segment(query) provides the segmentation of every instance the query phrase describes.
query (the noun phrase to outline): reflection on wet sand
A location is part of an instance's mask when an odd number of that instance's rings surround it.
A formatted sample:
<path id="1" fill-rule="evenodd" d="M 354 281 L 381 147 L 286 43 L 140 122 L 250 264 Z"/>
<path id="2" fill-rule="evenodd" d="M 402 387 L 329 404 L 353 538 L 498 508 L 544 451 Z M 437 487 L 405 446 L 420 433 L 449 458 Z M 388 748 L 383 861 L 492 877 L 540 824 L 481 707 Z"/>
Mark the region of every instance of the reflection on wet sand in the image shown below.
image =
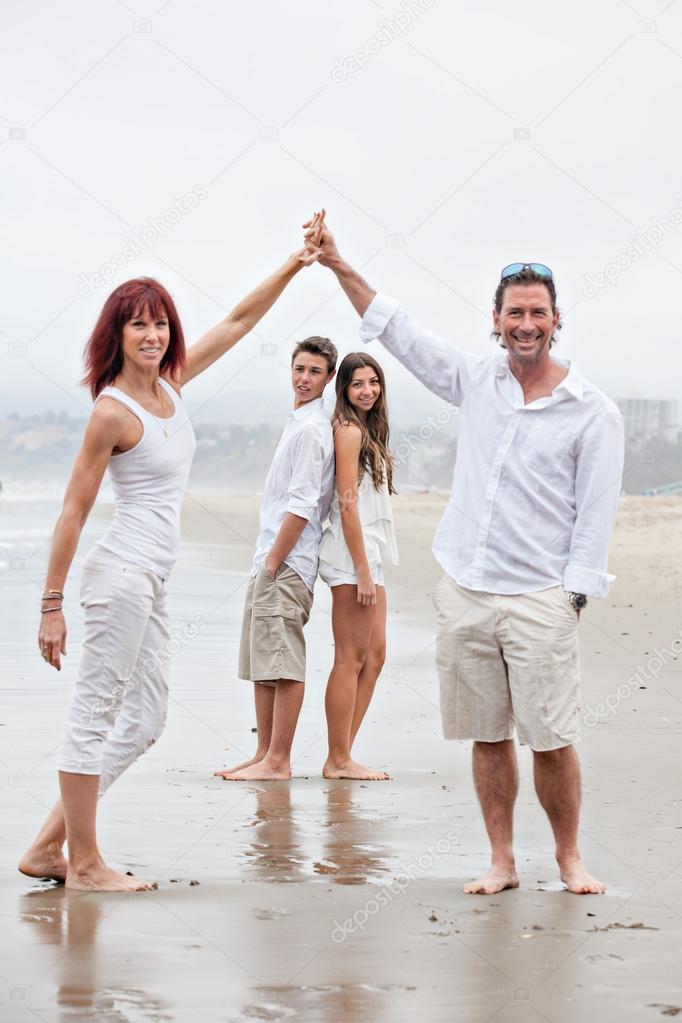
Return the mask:
<path id="1" fill-rule="evenodd" d="M 55 962 L 57 1019 L 66 1023 L 76 1018 L 104 1023 L 127 1023 L 133 1018 L 164 1023 L 173 1019 L 161 1003 L 138 988 L 112 985 L 111 969 L 99 969 L 97 949 L 97 933 L 101 922 L 106 915 L 105 906 L 97 895 L 70 892 L 62 887 L 53 887 L 46 889 L 34 890 L 19 898 L 19 915 L 22 922 L 32 928 L 34 939 L 37 943 L 64 947 L 64 954 Z"/>
<path id="2" fill-rule="evenodd" d="M 377 835 L 383 827 L 383 821 L 376 815 L 361 809 L 354 801 L 353 783 L 331 782 L 325 790 L 327 801 L 327 819 L 324 823 L 322 858 L 314 863 L 315 874 L 323 875 L 335 883 L 344 885 L 361 884 L 384 877 L 388 873 L 390 855 L 386 846 L 377 842 Z"/>
<path id="3" fill-rule="evenodd" d="M 404 1010 L 406 993 L 418 990 L 413 986 L 395 984 L 377 985 L 349 981 L 332 984 L 269 986 L 256 989 L 257 1001 L 243 1007 L 239 1016 L 229 1023 L 250 1023 L 257 1020 L 283 1021 L 287 1019 L 304 1020 L 308 1023 L 353 1023 L 359 1020 L 390 1020 L 391 1002 L 394 998 L 396 1011 Z M 352 966 L 346 971 L 350 974 L 356 972 Z"/>
<path id="4" fill-rule="evenodd" d="M 360 884 L 383 878 L 389 873 L 391 856 L 386 846 L 377 842 L 377 835 L 385 825 L 381 818 L 363 808 L 355 801 L 352 783 L 330 782 L 325 789 L 326 814 L 320 812 L 317 806 L 306 805 L 305 789 L 297 802 L 296 791 L 288 782 L 274 782 L 255 790 L 255 813 L 245 826 L 252 830 L 249 844 L 243 855 L 254 876 L 257 880 L 293 882 L 318 878 L 345 885 Z"/>
<path id="5" fill-rule="evenodd" d="M 304 880 L 310 874 L 306 867 L 306 857 L 300 842 L 300 828 L 292 810 L 290 784 L 286 782 L 270 782 L 255 791 L 255 817 L 244 826 L 253 829 L 249 846 L 243 854 L 258 880 L 288 882 Z"/>

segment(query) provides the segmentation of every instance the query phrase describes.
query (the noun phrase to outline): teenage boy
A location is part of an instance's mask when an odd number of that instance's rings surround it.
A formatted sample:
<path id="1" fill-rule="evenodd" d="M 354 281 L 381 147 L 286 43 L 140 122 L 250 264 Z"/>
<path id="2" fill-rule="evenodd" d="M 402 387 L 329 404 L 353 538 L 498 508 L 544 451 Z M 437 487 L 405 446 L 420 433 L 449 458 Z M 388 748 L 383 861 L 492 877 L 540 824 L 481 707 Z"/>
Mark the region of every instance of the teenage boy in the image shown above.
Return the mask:
<path id="1" fill-rule="evenodd" d="M 239 677 L 254 683 L 258 743 L 255 755 L 237 767 L 214 772 L 221 778 L 238 781 L 291 779 L 291 748 L 304 694 L 306 655 L 304 631 L 312 606 L 322 528 L 329 511 L 334 489 L 334 449 L 331 425 L 323 404 L 323 390 L 336 374 L 337 351 L 330 339 L 314 336 L 299 342 L 293 352 L 291 378 L 295 398 L 294 408 L 283 431 L 266 480 L 260 512 L 260 528 L 245 603 L 239 658 Z"/>

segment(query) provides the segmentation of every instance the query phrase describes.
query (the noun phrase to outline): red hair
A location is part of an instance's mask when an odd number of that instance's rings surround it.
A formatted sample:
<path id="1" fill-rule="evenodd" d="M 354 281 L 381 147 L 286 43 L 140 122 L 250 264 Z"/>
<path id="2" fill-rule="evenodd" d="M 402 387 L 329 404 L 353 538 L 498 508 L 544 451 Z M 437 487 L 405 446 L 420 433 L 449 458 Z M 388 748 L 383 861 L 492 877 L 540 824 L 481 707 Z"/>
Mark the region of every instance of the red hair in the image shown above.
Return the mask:
<path id="1" fill-rule="evenodd" d="M 159 367 L 160 373 L 168 372 L 175 380 L 184 365 L 186 356 L 184 336 L 177 310 L 169 293 L 163 286 L 152 278 L 142 277 L 125 282 L 113 291 L 106 301 L 85 348 L 85 373 L 82 383 L 89 388 L 94 400 L 106 385 L 112 383 L 121 371 L 123 364 L 122 332 L 124 324 L 147 310 L 156 319 L 166 317 L 169 323 L 170 341 Z"/>

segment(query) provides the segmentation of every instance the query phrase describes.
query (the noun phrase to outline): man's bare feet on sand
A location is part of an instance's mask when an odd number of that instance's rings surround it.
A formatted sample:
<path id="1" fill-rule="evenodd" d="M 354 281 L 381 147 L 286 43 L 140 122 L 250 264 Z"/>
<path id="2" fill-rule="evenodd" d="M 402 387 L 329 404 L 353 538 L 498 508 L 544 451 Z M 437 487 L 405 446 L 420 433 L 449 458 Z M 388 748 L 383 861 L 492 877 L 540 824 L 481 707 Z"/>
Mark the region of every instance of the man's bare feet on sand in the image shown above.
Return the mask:
<path id="1" fill-rule="evenodd" d="M 560 876 L 568 891 L 575 894 L 603 894 L 606 889 L 606 885 L 592 876 L 586 869 L 581 860 L 577 858 L 560 863 Z"/>
<path id="2" fill-rule="evenodd" d="M 328 759 L 325 763 L 322 772 L 324 778 L 331 780 L 343 779 L 356 780 L 390 780 L 390 775 L 386 772 L 372 769 L 365 766 L 350 759 L 341 765 Z"/>
<path id="3" fill-rule="evenodd" d="M 264 758 L 265 754 L 256 753 L 253 757 L 229 769 L 222 769 L 214 771 L 214 776 L 217 777 L 227 778 L 252 766 L 258 763 Z"/>
<path id="4" fill-rule="evenodd" d="M 61 847 L 55 845 L 46 847 L 32 846 L 24 855 L 18 865 L 18 870 L 23 874 L 29 877 L 41 879 L 45 878 L 64 883 L 67 874 L 68 864 L 63 854 Z"/>
<path id="5" fill-rule="evenodd" d="M 291 780 L 291 771 L 289 765 L 272 759 L 266 755 L 263 759 L 242 770 L 229 774 L 221 774 L 225 781 L 260 781 Z"/>
<path id="6" fill-rule="evenodd" d="M 481 878 L 464 886 L 463 891 L 468 894 L 475 894 L 492 895 L 504 890 L 518 887 L 519 883 L 515 868 L 513 865 L 506 867 L 493 867 Z"/>
<path id="7" fill-rule="evenodd" d="M 142 892 L 157 889 L 159 885 L 155 882 L 149 882 L 133 875 L 123 874 L 108 867 L 103 862 L 92 866 L 77 868 L 70 865 L 66 876 L 65 887 L 70 890 L 108 892 Z"/>

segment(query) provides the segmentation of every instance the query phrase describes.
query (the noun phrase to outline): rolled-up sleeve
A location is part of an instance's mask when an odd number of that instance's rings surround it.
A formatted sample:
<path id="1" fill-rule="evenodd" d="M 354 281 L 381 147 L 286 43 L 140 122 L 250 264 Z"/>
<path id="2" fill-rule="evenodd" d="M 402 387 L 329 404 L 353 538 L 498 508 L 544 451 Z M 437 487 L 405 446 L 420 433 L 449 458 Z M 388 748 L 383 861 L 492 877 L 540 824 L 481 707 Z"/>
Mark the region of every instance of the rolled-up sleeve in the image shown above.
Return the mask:
<path id="1" fill-rule="evenodd" d="M 594 597 L 606 597 L 615 577 L 607 572 L 609 542 L 612 534 L 621 491 L 624 459 L 624 429 L 622 416 L 615 407 L 596 414 L 582 438 L 576 465 L 576 516 L 572 534 L 569 559 L 564 572 L 563 586 L 565 590 L 581 593 Z"/>
<path id="2" fill-rule="evenodd" d="M 313 517 L 322 495 L 325 454 L 324 445 L 316 429 L 312 426 L 302 429 L 292 452 L 293 470 L 288 489 L 287 504 L 287 512 L 308 520 Z"/>
<path id="3" fill-rule="evenodd" d="M 461 351 L 451 342 L 427 330 L 401 306 L 397 299 L 377 293 L 366 311 L 360 326 L 360 338 L 364 343 L 376 339 L 430 390 L 447 401 L 457 406 L 461 405 L 470 388 L 476 368 L 484 361 L 484 357 Z"/>

